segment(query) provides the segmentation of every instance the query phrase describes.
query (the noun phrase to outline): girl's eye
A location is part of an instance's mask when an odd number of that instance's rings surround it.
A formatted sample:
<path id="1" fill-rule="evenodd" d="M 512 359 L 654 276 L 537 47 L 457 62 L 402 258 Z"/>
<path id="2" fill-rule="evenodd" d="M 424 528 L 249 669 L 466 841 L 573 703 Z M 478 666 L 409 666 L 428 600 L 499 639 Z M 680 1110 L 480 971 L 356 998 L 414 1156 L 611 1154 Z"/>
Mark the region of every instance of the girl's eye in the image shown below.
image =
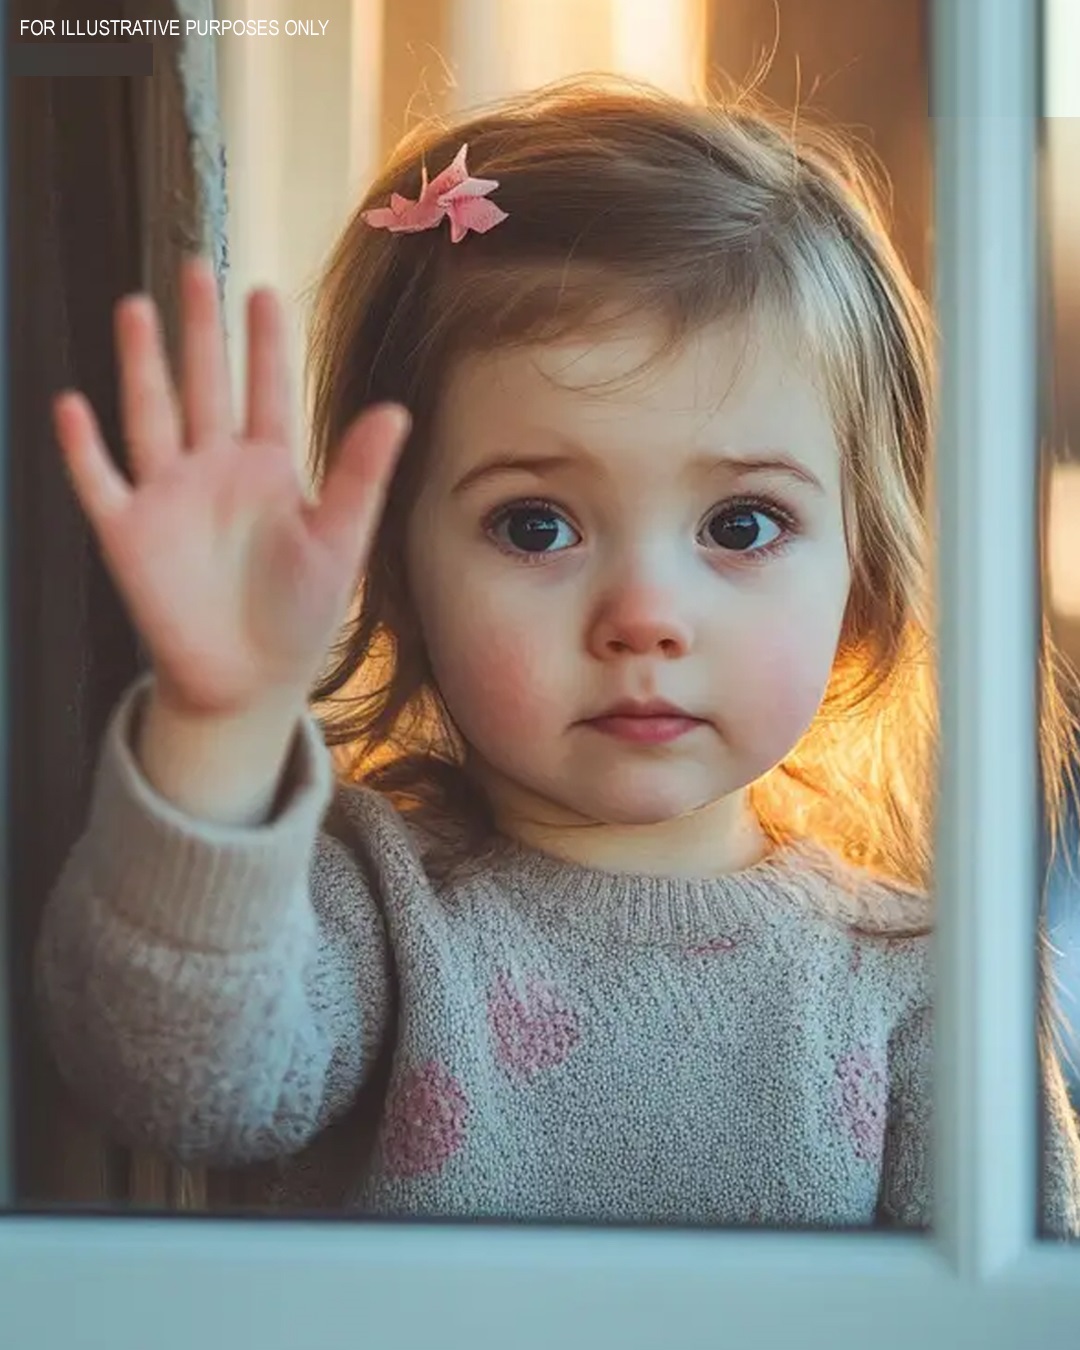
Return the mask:
<path id="1" fill-rule="evenodd" d="M 768 554 L 784 539 L 791 525 L 776 507 L 759 506 L 752 503 L 740 503 L 726 506 L 711 516 L 705 528 L 706 543 L 714 544 L 726 551 L 741 553 Z"/>
<path id="2" fill-rule="evenodd" d="M 509 551 L 534 555 L 548 554 L 561 551 L 579 541 L 579 537 L 562 515 L 549 504 L 537 502 L 517 504 L 501 509 L 492 520 L 488 528 L 490 534 Z"/>

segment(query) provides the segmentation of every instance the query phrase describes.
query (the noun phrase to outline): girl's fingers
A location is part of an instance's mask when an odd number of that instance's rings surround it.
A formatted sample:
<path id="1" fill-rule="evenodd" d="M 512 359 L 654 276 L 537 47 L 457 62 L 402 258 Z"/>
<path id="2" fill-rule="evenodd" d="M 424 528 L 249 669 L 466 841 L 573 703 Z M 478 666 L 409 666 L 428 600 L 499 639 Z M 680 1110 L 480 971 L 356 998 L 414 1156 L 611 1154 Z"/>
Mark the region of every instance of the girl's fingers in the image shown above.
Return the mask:
<path id="1" fill-rule="evenodd" d="M 86 514 L 96 531 L 127 506 L 133 490 L 114 464 L 104 444 L 91 406 L 82 395 L 74 391 L 64 391 L 54 400 L 53 411 L 54 425 L 77 496 Z"/>
<path id="2" fill-rule="evenodd" d="M 248 350 L 246 439 L 288 444 L 292 434 L 292 405 L 291 370 L 287 354 L 284 318 L 280 302 L 273 291 L 263 288 L 250 293 L 247 306 Z"/>
<path id="3" fill-rule="evenodd" d="M 180 417 L 162 340 L 156 307 L 145 295 L 124 298 L 116 306 L 114 323 L 120 370 L 121 415 L 131 463 L 132 476 L 136 482 L 161 470 L 182 451 Z"/>
<path id="4" fill-rule="evenodd" d="M 411 421 L 408 411 L 399 404 L 384 404 L 364 412 L 352 425 L 343 438 L 337 460 L 326 481 L 319 501 L 306 509 L 311 531 L 329 548 L 352 564 L 359 562 L 374 532 L 385 498 L 394 465 L 405 441 Z"/>
<path id="5" fill-rule="evenodd" d="M 185 258 L 181 271 L 181 290 L 183 321 L 183 403 L 188 444 L 195 447 L 199 442 L 235 436 L 226 348 L 219 312 L 216 278 L 210 264 L 201 257 Z"/>

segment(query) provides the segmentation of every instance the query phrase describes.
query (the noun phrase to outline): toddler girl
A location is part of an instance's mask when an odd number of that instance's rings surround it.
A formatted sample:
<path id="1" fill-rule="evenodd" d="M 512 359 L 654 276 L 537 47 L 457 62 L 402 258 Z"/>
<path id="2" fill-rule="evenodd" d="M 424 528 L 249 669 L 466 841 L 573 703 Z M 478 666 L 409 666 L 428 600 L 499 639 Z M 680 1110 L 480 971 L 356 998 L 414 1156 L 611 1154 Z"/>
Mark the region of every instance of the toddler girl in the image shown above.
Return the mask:
<path id="1" fill-rule="evenodd" d="M 780 1225 L 926 1225 L 930 1220 L 931 987 L 929 890 L 935 731 L 928 507 L 932 366 L 930 318 L 886 238 L 870 184 L 841 144 L 740 106 L 691 106 L 637 84 L 571 80 L 404 140 L 343 232 L 323 277 L 312 330 L 313 494 L 306 492 L 292 455 L 282 313 L 272 291 L 249 298 L 247 416 L 235 424 L 212 274 L 199 260 L 185 268 L 182 391 L 174 397 L 152 305 L 141 295 L 119 302 L 116 321 L 130 482 L 111 465 L 86 402 L 71 392 L 57 400 L 56 424 L 74 486 L 152 661 L 115 708 L 101 750 L 88 822 L 49 897 L 36 973 L 46 1027 L 63 1076 L 124 1141 L 219 1165 L 273 1161 L 279 1200 L 396 1215 Z M 1055 1234 L 1076 1232 L 1079 1145 L 1056 1058 L 1046 1048 L 1045 1220 Z M 1065 721 L 1047 718 L 1047 782 L 1061 782 Z"/>

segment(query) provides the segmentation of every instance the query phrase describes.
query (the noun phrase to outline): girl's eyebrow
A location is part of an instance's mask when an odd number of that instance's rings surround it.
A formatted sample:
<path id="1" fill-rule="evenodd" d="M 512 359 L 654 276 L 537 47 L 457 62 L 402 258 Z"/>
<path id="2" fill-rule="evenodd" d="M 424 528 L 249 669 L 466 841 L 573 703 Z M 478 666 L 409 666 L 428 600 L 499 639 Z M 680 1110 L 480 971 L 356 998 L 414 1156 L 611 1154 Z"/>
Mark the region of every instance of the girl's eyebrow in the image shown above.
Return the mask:
<path id="1" fill-rule="evenodd" d="M 736 476 L 747 476 L 760 473 L 779 474 L 801 481 L 819 493 L 825 494 L 825 489 L 819 478 L 802 462 L 782 451 L 763 455 L 701 454 L 691 460 L 688 467 L 700 471 L 723 472 Z M 500 455 L 468 470 L 452 487 L 451 495 L 461 494 L 481 480 L 506 473 L 529 472 L 539 475 L 562 468 L 581 466 L 581 457 L 562 454 Z"/>
<path id="2" fill-rule="evenodd" d="M 825 494 L 824 485 L 809 467 L 793 456 L 784 452 L 778 451 L 762 455 L 706 454 L 697 456 L 690 462 L 692 467 L 712 471 L 724 471 L 741 476 L 757 473 L 779 474 L 799 480 L 821 494 Z"/>
<path id="3" fill-rule="evenodd" d="M 502 455 L 484 462 L 467 471 L 452 487 L 451 495 L 460 494 L 478 482 L 490 476 L 516 472 L 530 472 L 540 475 L 547 471 L 568 467 L 581 462 L 576 457 L 560 454 L 541 455 Z"/>

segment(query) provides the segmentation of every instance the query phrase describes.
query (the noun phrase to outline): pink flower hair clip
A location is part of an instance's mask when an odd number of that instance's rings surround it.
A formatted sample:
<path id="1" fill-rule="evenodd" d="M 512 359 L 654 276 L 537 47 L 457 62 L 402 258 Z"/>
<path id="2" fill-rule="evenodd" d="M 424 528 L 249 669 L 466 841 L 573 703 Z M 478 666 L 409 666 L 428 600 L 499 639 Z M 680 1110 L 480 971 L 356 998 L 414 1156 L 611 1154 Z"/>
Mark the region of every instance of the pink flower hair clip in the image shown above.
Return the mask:
<path id="1" fill-rule="evenodd" d="M 391 194 L 390 205 L 363 211 L 360 217 L 371 226 L 397 232 L 415 232 L 435 228 L 446 215 L 450 219 L 452 243 L 458 243 L 469 230 L 483 234 L 507 218 L 508 214 L 486 198 L 499 185 L 497 180 L 470 178 L 465 165 L 467 147 L 465 142 L 451 164 L 428 183 L 426 165 L 422 165 L 422 183 L 419 199 L 413 201 L 395 192 Z"/>

